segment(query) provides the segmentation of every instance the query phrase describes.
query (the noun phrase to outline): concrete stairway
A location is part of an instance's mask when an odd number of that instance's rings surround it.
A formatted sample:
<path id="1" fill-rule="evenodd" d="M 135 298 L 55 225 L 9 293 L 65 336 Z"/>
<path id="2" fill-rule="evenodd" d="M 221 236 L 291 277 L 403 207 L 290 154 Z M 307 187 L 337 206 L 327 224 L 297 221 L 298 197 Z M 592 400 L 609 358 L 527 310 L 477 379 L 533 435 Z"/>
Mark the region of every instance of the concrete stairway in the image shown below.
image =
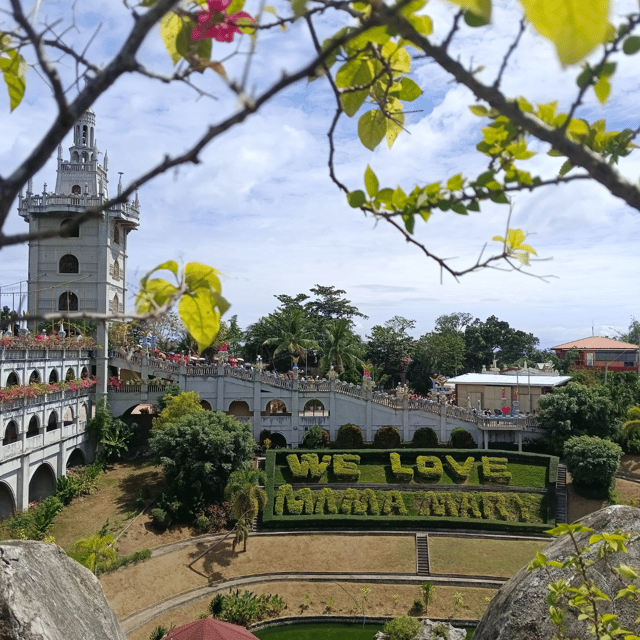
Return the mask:
<path id="1" fill-rule="evenodd" d="M 417 569 L 417 575 L 430 575 L 428 540 L 428 534 L 424 533 L 416 533 L 415 537 L 416 541 Z"/>

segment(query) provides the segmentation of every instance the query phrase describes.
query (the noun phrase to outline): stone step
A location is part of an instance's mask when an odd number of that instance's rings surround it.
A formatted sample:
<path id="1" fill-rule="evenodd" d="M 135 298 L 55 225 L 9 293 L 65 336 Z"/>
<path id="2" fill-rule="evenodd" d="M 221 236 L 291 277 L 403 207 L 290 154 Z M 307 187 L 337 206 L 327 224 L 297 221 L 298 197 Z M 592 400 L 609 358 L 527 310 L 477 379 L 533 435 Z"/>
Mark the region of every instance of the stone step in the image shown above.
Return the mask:
<path id="1" fill-rule="evenodd" d="M 428 543 L 428 534 L 418 533 L 416 536 L 417 575 L 429 575 L 430 571 Z"/>
<path id="2" fill-rule="evenodd" d="M 567 488 L 566 486 L 567 478 L 567 470 L 565 465 L 560 464 L 558 467 L 558 471 L 556 487 L 557 502 L 556 511 L 556 523 L 567 523 L 568 513 Z"/>

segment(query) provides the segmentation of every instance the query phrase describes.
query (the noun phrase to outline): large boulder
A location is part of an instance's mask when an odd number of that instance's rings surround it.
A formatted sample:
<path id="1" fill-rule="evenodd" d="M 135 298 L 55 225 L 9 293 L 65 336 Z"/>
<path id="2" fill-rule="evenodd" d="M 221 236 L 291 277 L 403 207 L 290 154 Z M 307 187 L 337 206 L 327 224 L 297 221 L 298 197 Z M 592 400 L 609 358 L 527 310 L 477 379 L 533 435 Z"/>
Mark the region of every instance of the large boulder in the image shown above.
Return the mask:
<path id="1" fill-rule="evenodd" d="M 99 581 L 91 572 L 67 556 L 63 550 L 55 545 L 33 541 L 1 541 L 0 546 L 0 639 L 5 640 L 127 640 L 106 599 Z"/>
<path id="2" fill-rule="evenodd" d="M 568 570 L 550 567 L 551 580 L 543 568 L 530 572 L 523 568 L 503 586 L 492 600 L 476 630 L 473 640 L 551 640 L 555 635 L 556 629 L 549 620 L 548 607 L 546 600 L 549 583 L 564 577 L 575 587 L 581 581 Z M 616 504 L 591 514 L 583 519 L 581 523 L 597 532 L 611 532 L 618 530 L 632 532 L 636 537 L 626 545 L 628 553 L 610 556 L 611 565 L 615 566 L 623 562 L 640 570 L 640 509 Z M 613 601 L 622 584 L 604 564 L 604 560 L 597 560 L 588 571 L 596 585 Z M 635 622 L 638 607 L 625 599 L 603 607 L 603 611 L 616 613 L 623 628 L 638 631 L 639 627 Z M 562 561 L 575 550 L 568 535 L 553 540 L 544 552 L 548 559 Z M 578 621 L 576 615 L 568 614 L 566 636 L 572 638 L 587 638 L 585 623 Z M 591 534 L 579 534 L 578 538 L 582 546 L 586 545 Z M 589 552 L 589 558 L 595 558 L 595 552 Z"/>

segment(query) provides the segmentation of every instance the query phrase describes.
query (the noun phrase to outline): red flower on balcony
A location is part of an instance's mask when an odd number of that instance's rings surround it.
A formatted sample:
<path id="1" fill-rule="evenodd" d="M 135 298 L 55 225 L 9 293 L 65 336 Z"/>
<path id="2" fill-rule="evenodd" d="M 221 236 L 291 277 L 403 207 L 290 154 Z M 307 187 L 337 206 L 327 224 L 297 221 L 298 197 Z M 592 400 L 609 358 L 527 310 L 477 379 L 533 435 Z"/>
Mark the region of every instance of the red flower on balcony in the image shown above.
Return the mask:
<path id="1" fill-rule="evenodd" d="M 238 20 L 242 18 L 253 19 L 249 14 L 243 11 L 228 16 L 226 12 L 227 7 L 231 4 L 231 0 L 207 0 L 208 10 L 198 12 L 197 17 L 197 23 L 192 32 L 192 40 L 213 39 L 220 42 L 226 42 L 231 43 L 236 33 L 243 33 L 237 24 Z"/>

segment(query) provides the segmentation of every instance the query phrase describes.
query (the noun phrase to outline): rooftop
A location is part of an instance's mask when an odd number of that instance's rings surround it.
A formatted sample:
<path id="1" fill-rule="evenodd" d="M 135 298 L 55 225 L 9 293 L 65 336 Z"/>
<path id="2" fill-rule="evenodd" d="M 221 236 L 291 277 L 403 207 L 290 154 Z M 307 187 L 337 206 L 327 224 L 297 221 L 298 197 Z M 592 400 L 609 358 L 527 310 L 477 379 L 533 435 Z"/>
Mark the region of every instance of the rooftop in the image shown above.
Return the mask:
<path id="1" fill-rule="evenodd" d="M 447 380 L 447 384 L 467 384 L 497 386 L 513 386 L 517 384 L 524 386 L 530 384 L 533 386 L 553 387 L 562 385 L 571 380 L 571 376 L 545 375 L 528 376 L 524 371 L 521 375 L 517 376 L 513 375 L 478 373 L 467 373 Z"/>
<path id="2" fill-rule="evenodd" d="M 552 347 L 552 349 L 570 349 L 574 348 L 579 350 L 594 349 L 619 350 L 638 350 L 638 345 L 633 344 L 605 337 L 595 336 L 589 337 L 573 341 L 560 345 Z"/>

